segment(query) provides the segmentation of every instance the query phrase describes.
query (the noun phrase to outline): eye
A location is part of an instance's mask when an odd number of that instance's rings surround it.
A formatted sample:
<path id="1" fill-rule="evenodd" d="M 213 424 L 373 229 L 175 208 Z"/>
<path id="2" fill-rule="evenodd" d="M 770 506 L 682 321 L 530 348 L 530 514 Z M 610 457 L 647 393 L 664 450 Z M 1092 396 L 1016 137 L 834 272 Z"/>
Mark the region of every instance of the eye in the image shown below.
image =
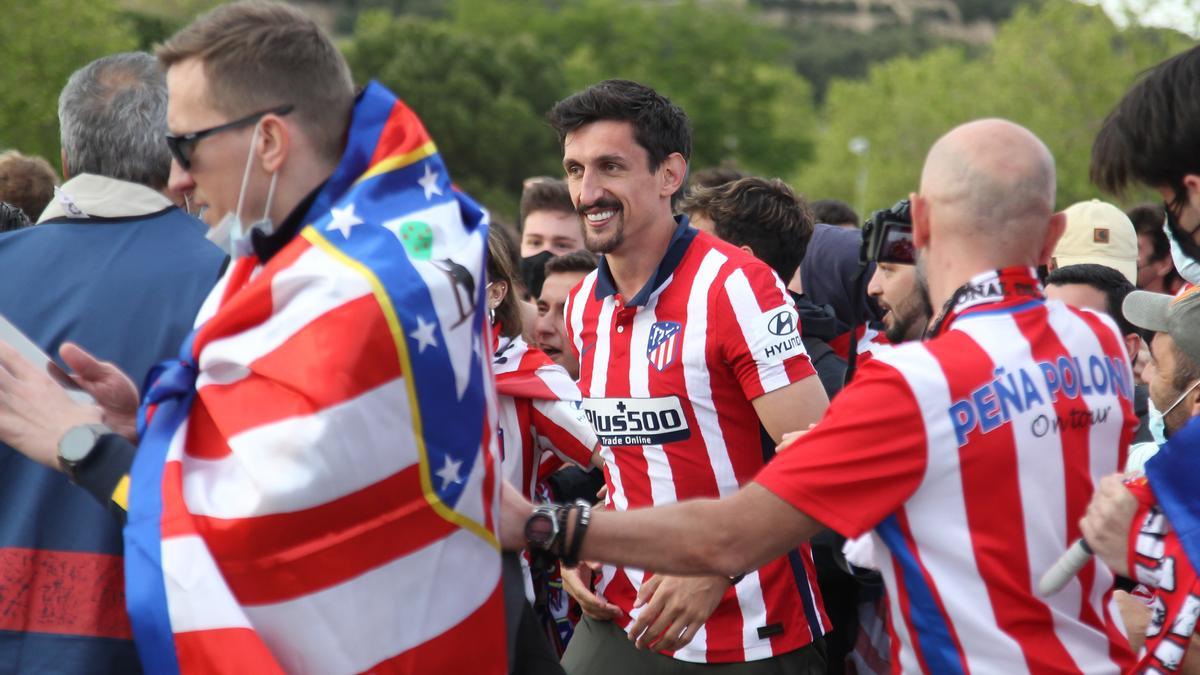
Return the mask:
<path id="1" fill-rule="evenodd" d="M 572 165 L 567 167 L 566 172 L 569 177 L 573 178 L 577 178 L 582 176 L 583 170 L 580 165 Z"/>

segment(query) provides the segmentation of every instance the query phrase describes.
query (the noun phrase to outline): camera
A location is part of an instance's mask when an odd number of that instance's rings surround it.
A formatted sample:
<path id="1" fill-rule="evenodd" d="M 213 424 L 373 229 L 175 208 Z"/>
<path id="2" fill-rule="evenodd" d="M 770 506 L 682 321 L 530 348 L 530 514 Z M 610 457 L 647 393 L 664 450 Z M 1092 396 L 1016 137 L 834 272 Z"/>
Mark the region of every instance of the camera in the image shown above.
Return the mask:
<path id="1" fill-rule="evenodd" d="M 873 262 L 911 265 L 915 264 L 915 249 L 912 239 L 912 225 L 909 200 L 904 198 L 888 209 L 875 211 L 863 225 L 860 253 L 860 261 L 864 264 Z"/>

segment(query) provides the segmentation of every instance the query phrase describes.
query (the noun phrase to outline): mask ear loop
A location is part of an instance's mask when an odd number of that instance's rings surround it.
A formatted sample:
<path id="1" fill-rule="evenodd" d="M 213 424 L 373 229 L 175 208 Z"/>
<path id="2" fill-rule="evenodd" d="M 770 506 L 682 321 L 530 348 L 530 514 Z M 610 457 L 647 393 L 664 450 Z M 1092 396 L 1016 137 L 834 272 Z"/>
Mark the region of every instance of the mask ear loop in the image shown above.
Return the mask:
<path id="1" fill-rule="evenodd" d="M 241 222 L 241 217 L 244 199 L 247 190 L 249 177 L 251 169 L 251 164 L 254 154 L 254 149 L 259 133 L 259 125 L 256 125 L 253 132 L 252 137 L 244 170 L 243 179 L 240 189 L 237 205 L 236 215 L 239 223 Z"/>

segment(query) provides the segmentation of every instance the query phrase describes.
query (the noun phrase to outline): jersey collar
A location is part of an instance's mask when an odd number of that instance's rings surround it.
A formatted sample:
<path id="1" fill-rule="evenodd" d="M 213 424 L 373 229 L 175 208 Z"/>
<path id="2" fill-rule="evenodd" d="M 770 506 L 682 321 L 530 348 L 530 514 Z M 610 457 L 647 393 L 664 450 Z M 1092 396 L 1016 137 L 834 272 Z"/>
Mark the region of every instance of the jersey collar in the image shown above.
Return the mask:
<path id="1" fill-rule="evenodd" d="M 648 303 L 653 293 L 664 284 L 674 272 L 698 231 L 689 226 L 687 215 L 679 215 L 674 217 L 677 225 L 669 243 L 667 251 L 652 277 L 642 289 L 624 303 L 628 306 L 643 306 Z M 616 294 L 617 290 L 607 263 L 606 256 L 601 256 L 598 266 L 594 297 L 599 301 Z"/>
<path id="2" fill-rule="evenodd" d="M 1010 267 L 978 274 L 955 291 L 928 333 L 928 337 L 933 337 L 945 331 L 957 318 L 971 314 L 987 312 L 1013 312 L 1044 301 L 1044 294 L 1035 269 L 1026 267 Z"/>

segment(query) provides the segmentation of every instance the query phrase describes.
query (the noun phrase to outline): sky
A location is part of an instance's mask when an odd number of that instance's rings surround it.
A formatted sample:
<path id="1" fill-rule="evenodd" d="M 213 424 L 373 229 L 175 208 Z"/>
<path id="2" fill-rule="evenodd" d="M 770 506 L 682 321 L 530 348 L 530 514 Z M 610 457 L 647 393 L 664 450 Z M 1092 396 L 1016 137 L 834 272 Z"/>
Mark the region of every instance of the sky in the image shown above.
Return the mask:
<path id="1" fill-rule="evenodd" d="M 1185 32 L 1195 37 L 1200 37 L 1200 4 L 1193 0 L 1083 0 L 1089 4 L 1100 4 L 1119 24 L 1124 25 L 1127 11 L 1131 11 L 1138 17 L 1140 22 L 1147 25 L 1169 27 Z"/>

